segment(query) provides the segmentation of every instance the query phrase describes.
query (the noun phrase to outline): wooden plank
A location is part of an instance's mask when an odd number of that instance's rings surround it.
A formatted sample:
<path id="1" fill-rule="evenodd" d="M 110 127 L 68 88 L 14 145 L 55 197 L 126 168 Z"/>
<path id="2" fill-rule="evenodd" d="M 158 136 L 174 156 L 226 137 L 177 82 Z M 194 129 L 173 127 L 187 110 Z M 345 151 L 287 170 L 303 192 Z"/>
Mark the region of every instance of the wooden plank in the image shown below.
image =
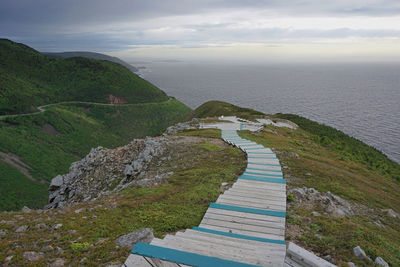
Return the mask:
<path id="1" fill-rule="evenodd" d="M 286 197 L 283 193 L 281 196 L 275 195 L 270 195 L 263 193 L 264 194 L 251 193 L 244 191 L 230 189 L 230 190 L 225 191 L 223 195 L 225 196 L 236 197 L 251 197 L 252 199 L 263 200 L 269 200 L 285 202 L 286 201 Z"/>
<path id="2" fill-rule="evenodd" d="M 256 194 L 264 196 L 285 197 L 286 197 L 286 190 L 281 189 L 269 188 L 262 188 L 262 189 L 254 187 L 255 186 L 250 187 L 245 185 L 246 184 L 234 184 L 233 186 L 226 191 L 224 192 L 236 191 L 240 191 L 244 193 L 251 194 Z"/>
<path id="3" fill-rule="evenodd" d="M 250 231 L 244 230 L 235 229 L 227 227 L 221 226 L 208 225 L 204 223 L 201 223 L 199 227 L 209 228 L 210 229 L 215 230 L 228 232 L 230 233 L 239 234 L 251 236 L 263 238 L 275 239 L 278 240 L 284 240 L 284 237 L 281 235 L 270 234 L 257 232 Z"/>
<path id="4" fill-rule="evenodd" d="M 252 255 L 256 258 L 266 258 L 264 259 L 273 258 L 284 258 L 286 251 L 281 249 L 282 245 L 270 244 L 274 246 L 264 247 L 266 246 L 254 246 L 241 242 L 243 240 L 237 239 L 230 240 L 224 239 L 216 238 L 216 235 L 212 236 L 206 236 L 201 234 L 198 230 L 197 233 L 193 233 L 179 232 L 174 236 L 168 236 L 168 240 L 169 239 L 179 240 L 185 243 L 190 242 L 195 242 L 203 247 L 207 247 L 209 243 L 210 244 L 214 244 L 221 247 L 221 249 L 227 249 L 233 252 L 242 253 L 244 252 L 248 255 Z M 274 250 L 275 245 L 276 249 Z M 219 250 L 219 248 L 215 248 Z"/>
<path id="5" fill-rule="evenodd" d="M 280 164 L 279 166 L 271 166 L 259 165 L 248 163 L 247 168 L 251 168 L 263 170 L 272 170 L 282 172 Z"/>
<path id="6" fill-rule="evenodd" d="M 217 203 L 236 206 L 241 207 L 251 208 L 260 209 L 264 209 L 274 211 L 280 211 L 284 212 L 286 211 L 286 207 L 274 205 L 260 204 L 250 203 L 242 201 L 228 200 L 217 200 L 216 203 Z"/>
<path id="7" fill-rule="evenodd" d="M 237 211 L 247 213 L 261 214 L 270 216 L 283 217 L 285 218 L 286 216 L 286 212 L 278 211 L 274 211 L 262 209 L 252 208 L 242 207 L 231 205 L 222 204 L 216 203 L 210 203 L 209 207 L 211 208 L 222 209 L 226 210 Z"/>
<path id="8" fill-rule="evenodd" d="M 222 194 L 224 195 L 219 195 L 221 196 L 217 199 L 223 201 L 223 200 L 232 201 L 239 201 L 244 203 L 264 205 L 273 205 L 283 207 L 285 208 L 286 206 L 286 201 L 278 200 L 265 200 L 256 199 L 249 197 L 230 196 L 228 195 Z"/>
<path id="9" fill-rule="evenodd" d="M 139 266 L 148 267 L 153 267 L 150 263 L 146 261 L 146 259 L 142 256 L 134 254 L 130 254 L 126 260 L 125 262 L 125 266 L 130 267 L 135 267 Z"/>
<path id="10" fill-rule="evenodd" d="M 262 189 L 268 189 L 281 190 L 286 191 L 286 184 L 274 183 L 261 181 L 249 180 L 240 179 L 234 184 L 237 185 L 246 185 L 249 187 L 254 187 Z"/>
<path id="11" fill-rule="evenodd" d="M 286 184 L 286 180 L 283 179 L 278 177 L 270 177 L 254 175 L 250 175 L 246 173 L 245 173 L 239 177 L 239 180 L 254 181 L 266 182 L 271 183 L 282 184 Z"/>
<path id="12" fill-rule="evenodd" d="M 203 218 L 213 219 L 217 220 L 233 222 L 250 225 L 254 225 L 273 228 L 280 229 L 285 229 L 285 224 L 280 222 L 273 222 L 248 218 L 244 218 L 226 215 L 216 214 L 207 211 Z"/>
<path id="13" fill-rule="evenodd" d="M 219 214 L 224 215 L 233 216 L 241 218 L 247 218 L 251 219 L 262 220 L 272 222 L 277 222 L 285 224 L 285 218 L 281 217 L 271 216 L 266 215 L 258 214 L 247 213 L 234 211 L 224 210 L 220 209 L 208 208 L 207 213 Z"/>
<path id="14" fill-rule="evenodd" d="M 289 242 L 287 248 L 287 256 L 291 259 L 299 263 L 303 266 L 313 266 L 330 267 L 334 267 L 336 266 L 323 259 L 304 249 L 291 242 Z"/>
<path id="15" fill-rule="evenodd" d="M 260 226 L 253 225 L 249 225 L 233 222 L 224 221 L 212 219 L 204 218 L 201 222 L 201 224 L 224 227 L 231 229 L 249 231 L 256 233 L 271 234 L 278 236 L 281 236 L 281 238 L 284 238 L 284 229 L 270 228 L 268 228 Z"/>
<path id="16" fill-rule="evenodd" d="M 286 252 L 286 243 L 281 240 L 266 240 L 258 241 L 259 239 L 252 237 L 245 236 L 245 238 L 241 238 L 244 236 L 235 235 L 230 233 L 222 232 L 217 231 L 203 228 L 196 227 L 193 230 L 189 229 L 182 233 L 191 236 L 196 236 L 194 237 L 202 236 L 210 238 L 215 238 L 224 242 L 228 241 L 236 244 L 245 245 L 252 248 L 260 248 L 264 250 L 269 250 L 283 253 L 285 256 Z M 254 238 L 253 240 L 246 238 Z M 273 242 L 281 242 L 279 243 L 271 243 Z M 211 232 L 205 232 L 209 230 Z M 181 233 L 183 232 L 178 232 Z"/>
<path id="17" fill-rule="evenodd" d="M 253 267 L 256 262 L 260 262 L 256 265 L 259 266 L 262 264 L 265 265 L 259 258 L 257 260 L 253 257 L 245 257 L 246 254 L 235 251 L 235 253 L 226 249 L 220 249 L 222 248 L 213 244 L 209 244 L 206 246 L 200 244 L 193 241 L 185 240 L 178 238 L 172 238 L 171 236 L 167 236 L 164 241 L 162 246 L 171 249 L 192 253 L 209 257 L 213 257 L 234 262 L 238 263 L 239 262 L 247 264 L 252 264 Z M 209 266 L 220 266 L 218 265 L 213 265 L 211 262 Z M 197 262 L 194 266 L 199 266 Z M 271 262 L 269 259 L 267 262 Z"/>

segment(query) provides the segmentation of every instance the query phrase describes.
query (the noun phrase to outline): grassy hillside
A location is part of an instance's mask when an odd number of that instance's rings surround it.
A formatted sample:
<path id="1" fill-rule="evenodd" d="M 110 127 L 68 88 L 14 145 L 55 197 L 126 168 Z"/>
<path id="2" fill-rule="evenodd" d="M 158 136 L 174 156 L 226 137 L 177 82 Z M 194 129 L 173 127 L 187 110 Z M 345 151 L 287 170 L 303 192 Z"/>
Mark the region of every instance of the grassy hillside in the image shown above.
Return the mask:
<path id="1" fill-rule="evenodd" d="M 52 57 L 70 58 L 73 57 L 82 57 L 109 61 L 114 62 L 123 66 L 133 72 L 137 72 L 138 70 L 137 68 L 118 58 L 99 53 L 90 52 L 82 51 L 75 51 L 73 52 L 58 52 L 60 53 L 52 52 L 45 52 L 42 54 Z"/>
<path id="2" fill-rule="evenodd" d="M 10 193 L 1 195 L 6 201 L 0 201 L 0 210 L 9 210 L 18 209 L 25 205 L 32 207 L 39 207 L 46 204 L 48 195 L 47 190 L 49 180 L 58 174 L 67 172 L 71 163 L 80 159 L 89 152 L 92 147 L 102 146 L 110 148 L 125 144 L 134 138 L 141 138 L 147 135 L 158 135 L 175 119 L 190 111 L 187 107 L 175 99 L 169 101 L 158 103 L 139 104 L 116 106 L 106 106 L 91 104 L 85 104 L 55 105 L 47 108 L 46 112 L 34 115 L 13 117 L 0 120 L 0 151 L 18 155 L 23 162 L 29 166 L 28 170 L 35 180 L 45 182 L 36 184 L 32 189 L 32 194 L 20 194 L 20 188 L 35 183 L 22 176 L 14 167 L 7 165 L 1 167 L 6 169 L 0 173 L 0 179 L 14 181 L 9 183 L 2 183 L 2 191 Z M 18 198 L 14 197 L 18 194 Z"/>
<path id="3" fill-rule="evenodd" d="M 135 103 L 158 102 L 166 101 L 168 98 L 166 94 L 155 86 L 144 80 L 121 65 L 111 62 L 78 57 L 65 59 L 48 57 L 27 46 L 0 38 L 0 115 L 34 111 L 37 106 L 65 101 L 82 101 L 106 103 L 110 103 L 110 97 L 124 103 Z"/>

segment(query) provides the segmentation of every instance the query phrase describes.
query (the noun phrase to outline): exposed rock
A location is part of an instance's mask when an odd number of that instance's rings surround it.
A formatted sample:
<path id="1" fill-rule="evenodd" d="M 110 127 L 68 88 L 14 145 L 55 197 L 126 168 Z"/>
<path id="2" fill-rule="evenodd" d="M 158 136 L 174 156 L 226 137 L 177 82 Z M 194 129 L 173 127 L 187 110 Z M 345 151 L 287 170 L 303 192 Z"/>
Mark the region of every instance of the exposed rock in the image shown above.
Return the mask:
<path id="1" fill-rule="evenodd" d="M 61 175 L 57 175 L 56 177 L 51 180 L 50 186 L 49 190 L 53 191 L 57 189 L 61 186 L 62 186 L 63 182 L 63 176 Z"/>
<path id="2" fill-rule="evenodd" d="M 380 257 L 377 257 L 375 260 L 375 264 L 379 265 L 380 266 L 389 267 L 389 264 Z"/>
<path id="3" fill-rule="evenodd" d="M 163 137 L 149 137 L 145 139 L 136 139 L 125 146 L 114 149 L 105 149 L 101 147 L 94 148 L 82 160 L 72 163 L 67 174 L 59 175 L 52 179 L 49 189 L 49 203 L 45 208 L 52 208 L 70 206 L 75 203 L 94 200 L 101 196 L 132 186 L 134 184 L 140 183 L 145 185 L 157 183 L 168 178 L 171 174 L 160 174 L 153 177 L 144 177 L 147 169 L 152 161 L 160 157 L 165 151 L 165 147 L 169 142 L 169 138 Z M 137 182 L 144 178 L 153 180 Z"/>
<path id="4" fill-rule="evenodd" d="M 25 206 L 20 210 L 24 213 L 29 213 L 33 211 L 29 208 L 30 207 Z"/>
<path id="5" fill-rule="evenodd" d="M 29 228 L 29 226 L 25 225 L 23 225 L 19 227 L 14 231 L 17 233 L 19 233 L 27 231 Z"/>
<path id="6" fill-rule="evenodd" d="M 8 232 L 6 229 L 0 229 L 0 237 L 5 236 Z"/>
<path id="7" fill-rule="evenodd" d="M 42 229 L 46 229 L 47 227 L 47 225 L 43 223 L 42 223 L 35 225 L 35 229 L 40 229 L 38 230 Z"/>
<path id="8" fill-rule="evenodd" d="M 178 123 L 167 128 L 165 132 L 165 134 L 172 134 L 182 132 L 185 130 L 192 129 L 198 129 L 199 127 L 199 121 L 197 118 L 193 118 L 191 121 L 180 123 Z"/>
<path id="9" fill-rule="evenodd" d="M 300 205 L 304 208 L 311 209 L 315 209 L 316 206 L 320 206 L 329 216 L 338 217 L 343 217 L 347 215 L 351 216 L 355 214 L 354 213 L 352 206 L 349 202 L 329 192 L 325 193 L 321 193 L 313 188 L 308 188 L 304 187 L 302 188 L 298 188 L 292 189 L 288 192 L 292 193 L 298 205 Z"/>
<path id="10" fill-rule="evenodd" d="M 348 266 L 351 267 L 356 267 L 356 265 L 352 262 L 347 262 Z"/>
<path id="11" fill-rule="evenodd" d="M 87 211 L 86 210 L 86 208 L 80 208 L 82 209 L 78 209 L 73 212 L 78 213 L 79 213 Z"/>
<path id="12" fill-rule="evenodd" d="M 149 228 L 143 228 L 125 235 L 121 236 L 114 241 L 119 245 L 119 246 L 124 247 L 132 248 L 137 242 L 150 243 L 154 237 L 153 233 L 153 229 Z"/>
<path id="13" fill-rule="evenodd" d="M 390 216 L 394 218 L 400 219 L 400 214 L 396 213 L 394 210 L 390 209 L 389 209 L 382 210 L 385 212 Z"/>
<path id="14" fill-rule="evenodd" d="M 44 247 L 40 250 L 44 252 L 49 252 L 54 250 L 54 248 L 50 245 L 48 245 Z"/>
<path id="15" fill-rule="evenodd" d="M 62 248 L 58 247 L 56 247 L 56 254 L 60 255 L 64 254 L 64 250 Z"/>
<path id="16" fill-rule="evenodd" d="M 311 214 L 311 215 L 317 217 L 322 215 L 318 212 L 317 211 L 313 211 Z"/>
<path id="17" fill-rule="evenodd" d="M 361 247 L 359 246 L 353 248 L 353 253 L 357 258 L 361 259 L 365 259 L 367 258 L 366 254 L 363 249 L 359 248 Z"/>
<path id="18" fill-rule="evenodd" d="M 40 259 L 44 257 L 43 256 L 44 254 L 40 252 L 40 253 L 32 251 L 27 251 L 29 252 L 24 252 L 23 254 L 23 258 L 28 261 L 33 262 L 40 260 Z"/>
<path id="19" fill-rule="evenodd" d="M 61 258 L 56 258 L 55 261 L 54 261 L 48 266 L 51 267 L 61 267 L 65 265 L 65 260 Z"/>
<path id="20" fill-rule="evenodd" d="M 60 229 L 63 225 L 64 224 L 59 223 L 61 224 L 57 224 L 53 226 L 53 229 L 56 230 Z"/>

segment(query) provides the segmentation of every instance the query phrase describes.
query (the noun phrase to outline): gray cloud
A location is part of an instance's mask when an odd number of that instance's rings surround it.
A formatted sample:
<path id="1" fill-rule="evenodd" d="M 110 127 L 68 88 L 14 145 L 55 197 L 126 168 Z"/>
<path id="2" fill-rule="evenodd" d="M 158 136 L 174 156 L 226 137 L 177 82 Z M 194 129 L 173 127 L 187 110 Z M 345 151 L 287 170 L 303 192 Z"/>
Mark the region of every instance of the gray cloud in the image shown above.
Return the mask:
<path id="1" fill-rule="evenodd" d="M 388 17 L 400 14 L 400 2 L 396 0 L 338 0 L 334 1 L 310 0 L 172 0 L 153 0 L 149 1 L 127 0 L 27 0 L 2 0 L 0 7 L 0 36 L 29 44 L 42 51 L 82 50 L 110 51 L 127 48 L 131 45 L 178 45 L 188 47 L 209 43 L 250 42 L 278 42 L 283 39 L 290 40 L 309 38 L 326 38 L 369 37 L 375 38 L 400 37 L 398 29 L 357 29 L 341 26 L 336 29 L 291 29 L 287 27 L 268 26 L 249 28 L 240 28 L 234 16 L 228 20 L 223 16 L 227 14 L 240 14 L 243 10 L 251 17 L 252 12 L 261 18 L 273 16 L 312 17 L 347 17 L 351 16 Z M 185 21 L 190 16 L 206 17 L 211 14 L 217 17 L 214 22 Z M 175 21 L 164 22 L 164 18 L 177 17 Z M 163 26 L 170 29 L 163 30 Z"/>

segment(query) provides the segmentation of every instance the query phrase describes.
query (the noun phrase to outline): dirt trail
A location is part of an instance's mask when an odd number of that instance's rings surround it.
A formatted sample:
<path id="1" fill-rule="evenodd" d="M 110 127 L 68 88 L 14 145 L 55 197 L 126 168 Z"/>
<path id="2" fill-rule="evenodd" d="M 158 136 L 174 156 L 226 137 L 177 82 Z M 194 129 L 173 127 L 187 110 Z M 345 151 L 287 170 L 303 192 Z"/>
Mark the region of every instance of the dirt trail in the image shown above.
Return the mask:
<path id="1" fill-rule="evenodd" d="M 27 116 L 39 114 L 46 111 L 46 107 L 57 105 L 68 104 L 89 104 L 105 106 L 129 106 L 134 105 L 153 104 L 157 103 L 160 104 L 170 102 L 170 101 L 175 98 L 169 96 L 169 99 L 165 101 L 161 102 L 154 102 L 140 103 L 122 104 L 102 103 L 93 102 L 75 101 L 67 101 L 50 104 L 44 105 L 38 107 L 36 108 L 40 111 L 29 113 L 18 114 L 6 115 L 2 115 L 0 116 L 0 120 L 2 119 L 20 116 Z"/>

